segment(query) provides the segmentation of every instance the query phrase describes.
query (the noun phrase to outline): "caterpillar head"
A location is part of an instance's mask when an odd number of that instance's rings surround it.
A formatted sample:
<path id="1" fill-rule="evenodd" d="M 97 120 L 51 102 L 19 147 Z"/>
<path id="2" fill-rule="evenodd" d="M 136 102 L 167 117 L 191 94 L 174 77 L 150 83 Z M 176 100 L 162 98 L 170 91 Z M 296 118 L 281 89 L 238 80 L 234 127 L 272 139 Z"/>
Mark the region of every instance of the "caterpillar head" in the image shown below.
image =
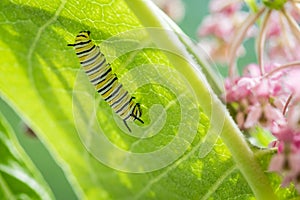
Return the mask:
<path id="1" fill-rule="evenodd" d="M 83 31 L 79 32 L 79 33 L 76 37 L 75 41 L 77 42 L 78 41 L 83 41 L 91 39 L 90 38 L 90 31 Z"/>
<path id="2" fill-rule="evenodd" d="M 76 46 L 76 44 L 84 42 L 88 43 L 86 42 L 90 41 L 90 31 L 82 31 L 76 36 L 75 41 L 75 43 L 73 44 L 68 44 L 68 46 Z"/>

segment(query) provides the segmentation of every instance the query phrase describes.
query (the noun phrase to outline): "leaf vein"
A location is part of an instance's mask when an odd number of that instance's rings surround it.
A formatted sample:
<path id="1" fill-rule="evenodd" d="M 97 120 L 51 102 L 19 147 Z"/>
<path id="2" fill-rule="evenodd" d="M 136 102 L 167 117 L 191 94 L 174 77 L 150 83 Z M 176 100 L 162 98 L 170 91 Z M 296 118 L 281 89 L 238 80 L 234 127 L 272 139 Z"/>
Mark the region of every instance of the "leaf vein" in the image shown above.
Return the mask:
<path id="1" fill-rule="evenodd" d="M 159 181 L 171 171 L 177 167 L 180 164 L 191 157 L 194 154 L 199 151 L 199 148 L 202 144 L 202 142 L 199 142 L 192 150 L 185 155 L 183 156 L 179 159 L 173 164 L 172 164 L 162 173 L 155 178 L 148 182 L 148 183 L 141 191 L 137 193 L 133 199 L 141 199 L 141 196 L 147 192 L 152 186 L 153 185 Z"/>
<path id="2" fill-rule="evenodd" d="M 210 198 L 208 197 L 212 197 L 211 196 L 219 187 L 230 174 L 237 169 L 237 167 L 235 163 L 233 166 L 227 169 L 221 177 L 219 177 L 215 183 L 216 184 L 214 184 L 210 187 L 211 188 L 207 190 L 207 193 L 199 200 L 205 200 Z"/>
<path id="3" fill-rule="evenodd" d="M 29 49 L 27 57 L 28 67 L 28 73 L 30 81 L 32 81 L 33 85 L 35 85 L 33 75 L 32 77 L 33 71 L 32 60 L 32 56 L 34 51 L 41 36 L 41 35 L 46 28 L 56 20 L 63 9 L 67 1 L 68 0 L 62 0 L 60 5 L 52 17 L 43 25 L 39 28 L 35 37 L 32 43 L 32 44 Z"/>

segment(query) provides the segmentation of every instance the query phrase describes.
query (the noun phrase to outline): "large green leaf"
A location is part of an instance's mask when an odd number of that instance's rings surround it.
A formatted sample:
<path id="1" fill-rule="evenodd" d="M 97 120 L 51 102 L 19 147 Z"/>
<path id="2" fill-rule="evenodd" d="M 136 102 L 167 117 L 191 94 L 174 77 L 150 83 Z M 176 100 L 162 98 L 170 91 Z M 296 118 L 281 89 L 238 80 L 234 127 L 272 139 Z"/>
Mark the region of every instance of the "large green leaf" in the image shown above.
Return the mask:
<path id="1" fill-rule="evenodd" d="M 41 200 L 53 198 L 49 188 L 48 187 L 41 177 L 41 176 L 35 168 L 21 147 L 18 143 L 11 128 L 0 112 L 0 179 L 0 198 L 3 199 L 41 199 Z"/>
<path id="2" fill-rule="evenodd" d="M 273 188 L 279 187 L 275 178 L 267 179 L 252 152 L 220 102 L 212 93 L 196 66 L 204 64 L 187 40 L 178 34 L 173 35 L 177 40 L 169 40 L 168 35 L 174 32 L 163 29 L 175 30 L 174 24 L 166 20 L 164 24 L 160 24 L 157 16 L 166 19 L 160 12 L 153 13 L 147 1 L 100 0 L 96 1 L 75 0 L 65 1 L 15 1 L 1 0 L 0 5 L 0 51 L 1 55 L 0 66 L 0 94 L 32 127 L 60 165 L 76 191 L 80 199 L 220 199 L 237 198 L 241 199 L 266 198 L 274 198 L 274 193 L 269 183 L 271 179 Z M 119 119 L 94 91 L 80 67 L 73 49 L 66 44 L 74 42 L 74 36 L 81 30 L 90 30 L 94 41 L 99 44 L 115 72 L 126 89 L 142 104 L 144 125 L 138 123 L 129 123 L 134 132 L 129 133 Z M 279 196 L 292 197 L 291 190 L 282 191 Z M 205 68 L 209 80 L 215 80 L 209 69 Z M 157 27 L 162 29 L 143 29 L 143 25 Z M 196 61 L 186 58 L 193 54 Z M 260 157 L 263 163 L 267 163 L 267 159 Z M 218 91 L 218 84 L 212 86 Z M 220 140 L 217 133 L 222 133 Z"/>

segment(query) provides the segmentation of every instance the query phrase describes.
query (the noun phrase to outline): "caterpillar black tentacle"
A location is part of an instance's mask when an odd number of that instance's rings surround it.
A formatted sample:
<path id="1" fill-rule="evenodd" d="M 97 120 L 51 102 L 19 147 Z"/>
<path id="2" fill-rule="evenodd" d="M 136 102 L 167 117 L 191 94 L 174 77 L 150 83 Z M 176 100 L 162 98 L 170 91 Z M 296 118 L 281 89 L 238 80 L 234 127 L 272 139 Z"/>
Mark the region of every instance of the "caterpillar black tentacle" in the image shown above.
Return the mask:
<path id="1" fill-rule="evenodd" d="M 132 121 L 137 120 L 144 123 L 140 118 L 142 116 L 142 112 L 139 104 L 134 101 L 135 97 L 131 97 L 118 80 L 117 76 L 113 73 L 109 63 L 107 63 L 105 57 L 100 50 L 99 46 L 97 46 L 91 41 L 90 36 L 90 31 L 82 31 L 76 36 L 74 44 L 68 44 L 68 46 L 74 46 L 76 54 L 79 59 L 80 63 L 87 75 L 90 81 L 95 87 L 97 91 L 116 113 L 122 118 L 125 125 L 131 133 L 131 130 L 128 125 L 126 121 Z"/>

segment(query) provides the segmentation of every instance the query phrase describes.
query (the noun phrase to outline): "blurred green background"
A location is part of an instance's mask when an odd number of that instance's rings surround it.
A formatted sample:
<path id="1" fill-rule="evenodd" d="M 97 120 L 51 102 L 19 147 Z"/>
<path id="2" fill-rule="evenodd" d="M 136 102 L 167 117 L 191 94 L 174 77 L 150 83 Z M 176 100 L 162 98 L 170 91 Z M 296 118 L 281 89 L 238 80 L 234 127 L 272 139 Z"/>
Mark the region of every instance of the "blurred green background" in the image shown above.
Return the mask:
<path id="1" fill-rule="evenodd" d="M 61 168 L 57 165 L 55 161 L 48 152 L 43 145 L 40 140 L 25 133 L 24 125 L 22 121 L 9 105 L 2 99 L 0 97 L 0 108 L 2 112 L 6 117 L 14 129 L 21 144 L 34 163 L 39 169 L 44 178 L 47 182 L 51 188 L 56 198 L 60 200 L 67 199 L 77 199 L 76 195 L 67 181 L 63 173 Z M 187 35 L 191 37 L 193 40 L 197 40 L 197 29 L 204 15 L 208 14 L 208 0 L 182 0 L 185 5 L 185 16 L 179 25 Z"/>

